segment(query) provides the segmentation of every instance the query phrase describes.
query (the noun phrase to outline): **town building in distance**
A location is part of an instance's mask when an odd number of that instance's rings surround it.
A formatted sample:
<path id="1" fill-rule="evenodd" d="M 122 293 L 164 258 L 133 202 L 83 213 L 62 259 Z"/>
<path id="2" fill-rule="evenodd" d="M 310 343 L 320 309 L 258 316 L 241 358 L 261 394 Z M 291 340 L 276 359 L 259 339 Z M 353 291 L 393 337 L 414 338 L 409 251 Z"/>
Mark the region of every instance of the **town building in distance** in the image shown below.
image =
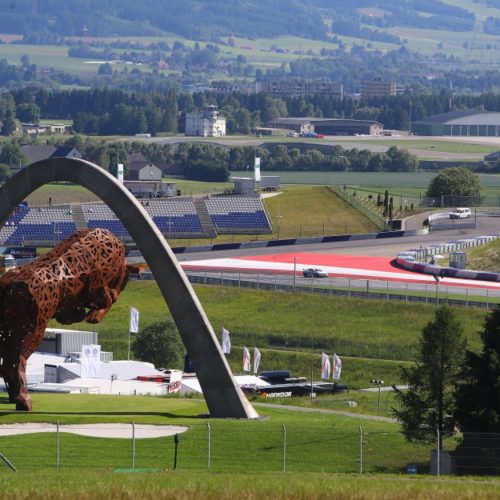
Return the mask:
<path id="1" fill-rule="evenodd" d="M 226 136 L 226 119 L 220 115 L 217 106 L 213 105 L 205 105 L 201 111 L 190 112 L 186 114 L 186 127 L 185 134 L 189 136 L 216 137 Z"/>
<path id="2" fill-rule="evenodd" d="M 290 97 L 306 97 L 316 95 L 332 96 L 343 100 L 344 93 L 342 83 L 330 82 L 295 80 L 270 80 L 268 81 L 257 81 L 255 84 L 255 92 L 260 92 L 277 96 Z"/>
<path id="3" fill-rule="evenodd" d="M 365 98 L 385 96 L 394 96 L 398 95 L 403 94 L 407 91 L 406 87 L 399 85 L 394 82 L 383 81 L 379 77 L 372 80 L 361 81 L 361 98 Z"/>

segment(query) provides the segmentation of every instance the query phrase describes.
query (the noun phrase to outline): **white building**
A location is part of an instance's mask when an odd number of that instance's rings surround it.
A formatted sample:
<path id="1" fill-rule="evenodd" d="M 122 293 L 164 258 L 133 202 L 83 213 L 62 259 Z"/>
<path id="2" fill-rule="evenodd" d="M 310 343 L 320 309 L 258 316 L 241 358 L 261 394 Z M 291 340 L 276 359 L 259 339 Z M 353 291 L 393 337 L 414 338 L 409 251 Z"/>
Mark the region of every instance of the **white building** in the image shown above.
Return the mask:
<path id="1" fill-rule="evenodd" d="M 216 105 L 208 105 L 203 107 L 202 112 L 189 112 L 186 116 L 186 130 L 185 134 L 189 136 L 218 137 L 226 135 L 226 118 L 219 116 L 219 112 Z"/>

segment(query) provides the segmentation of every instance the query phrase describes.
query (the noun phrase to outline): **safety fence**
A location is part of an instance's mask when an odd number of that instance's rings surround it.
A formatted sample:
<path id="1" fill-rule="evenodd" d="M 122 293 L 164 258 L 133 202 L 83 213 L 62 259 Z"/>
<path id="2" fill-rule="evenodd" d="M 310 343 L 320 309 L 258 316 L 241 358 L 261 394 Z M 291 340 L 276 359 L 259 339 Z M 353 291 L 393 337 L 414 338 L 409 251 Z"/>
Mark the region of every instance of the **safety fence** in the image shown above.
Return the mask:
<path id="1" fill-rule="evenodd" d="M 207 470 L 219 472 L 309 472 L 354 473 L 386 472 L 390 473 L 475 474 L 500 474 L 500 434 L 484 434 L 458 435 L 443 439 L 441 445 L 438 433 L 428 436 L 423 443 L 416 439 L 423 436 L 418 431 L 407 435 L 415 442 L 408 442 L 395 424 L 365 421 L 359 426 L 352 426 L 352 418 L 314 413 L 309 413 L 303 417 L 307 424 L 278 423 L 271 420 L 210 422 L 190 425 L 186 432 L 155 438 L 141 438 L 134 435 L 134 424 L 130 424 L 129 437 L 113 438 L 114 430 L 111 423 L 105 438 L 76 435 L 68 432 L 63 425 L 57 425 L 55 433 L 52 424 L 37 424 L 36 429 L 30 429 L 29 423 L 24 426 L 24 432 L 34 431 L 37 435 L 29 434 L 3 436 L 5 426 L 0 427 L 0 474 L 16 471 L 47 468 L 62 470 L 75 468 L 185 470 Z M 84 424 L 77 426 L 89 433 L 93 430 L 93 425 Z"/>
<path id="2" fill-rule="evenodd" d="M 191 283 L 197 284 L 230 286 L 262 290 L 307 293 L 341 296 L 351 298 L 359 298 L 435 304 L 444 303 L 451 305 L 470 307 L 490 308 L 500 302 L 500 290 L 452 286 L 444 285 L 439 282 L 432 284 L 393 282 L 380 280 L 345 278 L 305 278 L 279 274 L 250 274 L 223 272 L 202 273 L 188 272 L 188 277 Z M 152 275 L 143 275 L 143 279 L 152 279 Z"/>

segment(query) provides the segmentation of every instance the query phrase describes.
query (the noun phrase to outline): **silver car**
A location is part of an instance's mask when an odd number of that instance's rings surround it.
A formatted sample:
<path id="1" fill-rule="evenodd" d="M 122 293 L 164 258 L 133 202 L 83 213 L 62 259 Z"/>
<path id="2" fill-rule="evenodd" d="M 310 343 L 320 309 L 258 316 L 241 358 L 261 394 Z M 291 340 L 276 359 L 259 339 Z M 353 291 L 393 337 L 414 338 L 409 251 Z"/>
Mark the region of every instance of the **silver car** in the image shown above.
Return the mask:
<path id="1" fill-rule="evenodd" d="M 305 268 L 307 269 L 303 269 L 303 276 L 307 278 L 323 278 L 328 277 L 328 273 L 322 269 L 320 268 Z"/>

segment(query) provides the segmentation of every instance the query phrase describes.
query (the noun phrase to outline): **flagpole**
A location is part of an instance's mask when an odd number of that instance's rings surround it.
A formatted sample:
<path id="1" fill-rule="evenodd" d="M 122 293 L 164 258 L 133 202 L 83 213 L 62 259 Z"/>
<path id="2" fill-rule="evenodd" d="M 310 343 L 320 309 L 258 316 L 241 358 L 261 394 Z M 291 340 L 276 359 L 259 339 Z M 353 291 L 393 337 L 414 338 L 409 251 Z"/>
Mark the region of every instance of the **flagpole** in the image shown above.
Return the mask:
<path id="1" fill-rule="evenodd" d="M 314 346 L 313 340 L 313 336 L 311 339 L 311 354 L 312 352 L 311 361 L 311 374 L 310 391 L 310 395 L 311 401 L 313 398 L 313 369 L 314 357 L 313 344 Z"/>
<path id="2" fill-rule="evenodd" d="M 127 359 L 129 362 L 130 358 L 131 341 L 131 333 L 129 330 L 128 343 L 128 352 Z"/>

